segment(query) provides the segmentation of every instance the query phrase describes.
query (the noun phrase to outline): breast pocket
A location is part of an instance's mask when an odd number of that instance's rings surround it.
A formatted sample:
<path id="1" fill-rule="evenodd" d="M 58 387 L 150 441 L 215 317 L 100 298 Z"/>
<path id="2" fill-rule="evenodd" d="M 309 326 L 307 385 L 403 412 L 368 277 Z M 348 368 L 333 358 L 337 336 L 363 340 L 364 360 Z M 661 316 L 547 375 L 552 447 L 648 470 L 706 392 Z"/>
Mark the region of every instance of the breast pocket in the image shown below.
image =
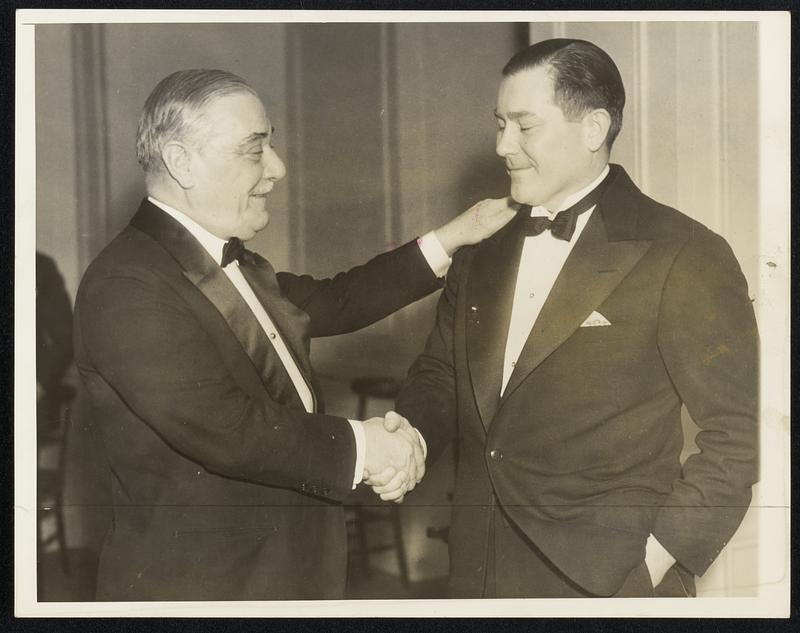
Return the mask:
<path id="1" fill-rule="evenodd" d="M 570 338 L 570 342 L 583 357 L 613 355 L 618 354 L 622 351 L 641 344 L 642 338 L 642 332 L 638 329 L 626 324 L 613 324 L 609 325 L 583 326 L 577 329 Z"/>

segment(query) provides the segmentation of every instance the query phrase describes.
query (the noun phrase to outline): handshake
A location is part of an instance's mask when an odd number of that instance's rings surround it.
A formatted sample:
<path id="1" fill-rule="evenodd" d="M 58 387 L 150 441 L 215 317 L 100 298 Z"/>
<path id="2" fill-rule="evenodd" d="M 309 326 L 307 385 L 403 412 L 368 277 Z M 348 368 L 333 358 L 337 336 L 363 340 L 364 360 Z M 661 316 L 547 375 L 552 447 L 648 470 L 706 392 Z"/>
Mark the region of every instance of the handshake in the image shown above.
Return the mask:
<path id="1" fill-rule="evenodd" d="M 420 436 L 406 418 L 390 410 L 384 418 L 376 417 L 363 422 L 366 442 L 363 481 L 368 485 L 384 500 L 391 500 L 397 503 L 402 502 L 406 493 L 411 491 L 421 480 L 425 473 L 425 450 Z"/>

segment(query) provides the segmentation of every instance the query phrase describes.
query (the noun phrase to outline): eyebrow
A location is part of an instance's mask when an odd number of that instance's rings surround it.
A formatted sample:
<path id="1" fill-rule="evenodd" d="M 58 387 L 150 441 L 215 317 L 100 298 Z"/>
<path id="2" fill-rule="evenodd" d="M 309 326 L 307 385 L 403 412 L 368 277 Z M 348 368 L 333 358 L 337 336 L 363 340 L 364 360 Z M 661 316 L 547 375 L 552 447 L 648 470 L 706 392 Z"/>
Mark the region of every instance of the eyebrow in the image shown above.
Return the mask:
<path id="1" fill-rule="evenodd" d="M 506 118 L 513 121 L 516 121 L 523 118 L 530 117 L 539 118 L 535 113 L 528 111 L 517 111 L 508 113 L 505 117 L 495 110 L 493 113 L 495 117 L 501 119 Z"/>
<path id="2" fill-rule="evenodd" d="M 274 134 L 275 130 L 274 126 L 271 126 L 269 132 L 258 132 L 251 134 L 247 137 L 241 141 L 240 146 L 245 146 L 257 141 L 261 141 L 269 138 Z"/>

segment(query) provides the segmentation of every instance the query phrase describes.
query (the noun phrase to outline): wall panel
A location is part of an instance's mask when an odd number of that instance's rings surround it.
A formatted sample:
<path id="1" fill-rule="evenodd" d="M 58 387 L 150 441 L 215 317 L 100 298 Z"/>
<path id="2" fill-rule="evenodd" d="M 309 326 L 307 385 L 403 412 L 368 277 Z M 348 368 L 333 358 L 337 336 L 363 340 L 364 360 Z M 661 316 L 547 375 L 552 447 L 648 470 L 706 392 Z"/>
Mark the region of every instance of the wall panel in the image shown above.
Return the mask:
<path id="1" fill-rule="evenodd" d="M 678 73 L 676 23 L 648 23 L 640 26 L 643 41 L 639 48 L 643 53 L 640 67 L 642 71 L 637 79 L 642 83 L 641 116 L 637 124 L 641 132 L 643 163 L 641 187 L 656 200 L 672 206 L 677 205 L 677 174 L 678 170 L 677 149 L 677 92 Z"/>
<path id="2" fill-rule="evenodd" d="M 366 254 L 374 254 L 383 249 L 386 222 L 384 187 L 383 120 L 387 115 L 383 104 L 380 24 L 303 24 L 289 26 L 295 45 L 292 50 L 294 80 L 298 82 L 301 102 L 292 101 L 293 123 L 291 142 L 299 159 L 294 172 L 302 183 L 302 204 L 292 211 L 302 215 L 305 230 L 295 240 L 304 242 L 302 259 L 298 258 L 293 263 L 299 271 L 320 275 L 331 274 L 360 262 Z"/>
<path id="3" fill-rule="evenodd" d="M 686 23 L 678 26 L 676 34 L 677 63 L 680 70 L 680 81 L 676 84 L 677 96 L 677 152 L 678 170 L 677 179 L 678 189 L 677 207 L 701 221 L 713 230 L 720 231 L 722 224 L 721 168 L 720 99 L 719 65 L 714 44 L 718 31 L 718 25 L 703 23 Z"/>
<path id="4" fill-rule="evenodd" d="M 71 32 L 69 26 L 60 25 L 36 26 L 36 137 L 35 141 L 37 178 L 36 185 L 36 249 L 54 258 L 64 279 L 69 295 L 74 297 L 82 269 L 77 257 L 79 236 L 77 212 L 78 208 L 78 196 L 74 165 L 75 161 L 76 133 L 74 122 L 75 115 L 72 85 L 72 67 L 70 55 L 63 53 L 71 48 Z"/>
<path id="5" fill-rule="evenodd" d="M 494 150 L 496 126 L 492 113 L 503 64 L 525 43 L 526 25 L 498 23 L 441 24 L 405 23 L 388 25 L 361 25 L 350 37 L 340 34 L 335 55 L 335 79 L 324 93 L 312 93 L 324 78 L 314 78 L 320 36 L 306 37 L 298 55 L 303 80 L 303 100 L 291 111 L 304 111 L 311 106 L 327 114 L 321 118 L 306 116 L 299 145 L 305 159 L 299 174 L 305 197 L 333 174 L 351 206 L 342 210 L 315 208 L 307 197 L 299 207 L 303 216 L 336 228 L 337 219 L 321 217 L 326 213 L 349 216 L 349 231 L 334 233 L 346 248 L 334 253 L 329 234 L 305 230 L 307 261 L 297 263 L 297 269 L 330 272 L 359 262 L 393 243 L 401 243 L 436 227 L 483 198 L 504 196 L 508 191 L 508 178 Z M 423 346 L 432 323 L 435 300 L 432 296 L 351 337 L 316 340 L 313 344 L 315 366 L 324 373 L 386 373 L 401 377 Z M 327 153 L 334 161 L 305 162 L 311 154 L 309 136 L 326 135 Z M 359 142 L 349 145 L 347 160 L 336 161 L 337 147 L 358 138 Z M 338 108 L 357 102 L 360 109 L 356 120 Z M 333 116 L 343 123 L 329 131 L 319 128 Z M 296 30 L 317 33 L 310 25 L 297 25 Z M 312 194 L 327 201 L 331 189 Z M 365 76 L 375 82 L 373 87 L 362 86 Z M 344 25 L 326 26 L 334 34 Z M 320 102 L 309 95 L 319 94 Z"/>
<path id="6" fill-rule="evenodd" d="M 606 51 L 616 63 L 622 76 L 626 90 L 626 102 L 623 127 L 614 145 L 612 156 L 612 161 L 623 164 L 633 180 L 639 184 L 641 168 L 641 153 L 639 116 L 640 86 L 634 79 L 641 61 L 637 56 L 641 46 L 637 24 L 631 22 L 575 23 L 564 23 L 563 29 L 564 37 L 590 40 Z"/>
<path id="7" fill-rule="evenodd" d="M 758 24 L 744 22 L 723 24 L 721 44 L 724 48 L 725 54 L 722 68 L 726 79 L 722 97 L 725 108 L 725 126 L 722 137 L 726 143 L 726 154 L 724 158 L 726 212 L 728 217 L 724 234 L 739 258 L 745 274 L 751 285 L 751 296 L 760 297 L 757 286 L 758 270 L 758 242 L 759 212 L 770 213 L 769 209 L 759 209 L 759 189 L 758 174 L 760 161 L 758 119 L 759 106 L 757 89 L 759 82 L 757 45 L 758 41 Z"/>

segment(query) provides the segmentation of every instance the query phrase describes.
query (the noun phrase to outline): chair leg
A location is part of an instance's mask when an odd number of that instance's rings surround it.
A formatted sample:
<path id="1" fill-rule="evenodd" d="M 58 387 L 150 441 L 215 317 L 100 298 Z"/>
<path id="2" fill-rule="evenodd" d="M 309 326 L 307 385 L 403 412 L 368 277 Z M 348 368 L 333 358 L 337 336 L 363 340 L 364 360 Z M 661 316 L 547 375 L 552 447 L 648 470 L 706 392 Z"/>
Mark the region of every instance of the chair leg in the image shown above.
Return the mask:
<path id="1" fill-rule="evenodd" d="M 357 532 L 359 552 L 358 551 L 359 565 L 364 576 L 370 577 L 369 555 L 366 526 L 364 514 L 362 508 L 356 506 L 355 511 L 355 527 Z"/>
<path id="2" fill-rule="evenodd" d="M 37 504 L 36 531 L 36 536 L 37 542 L 36 546 L 37 552 L 37 563 L 36 567 L 37 575 L 37 598 L 40 602 L 43 598 L 44 583 L 42 570 L 43 556 L 42 529 L 41 531 L 42 513 Z"/>
<path id="3" fill-rule="evenodd" d="M 369 555 L 366 530 L 364 513 L 361 507 L 356 506 L 354 509 L 354 526 L 357 534 L 359 551 L 358 553 L 359 565 L 365 577 L 369 577 L 370 573 L 369 562 Z M 366 415 L 366 408 L 367 398 L 364 394 L 358 396 L 357 411 L 357 419 L 363 421 Z"/>
<path id="4" fill-rule="evenodd" d="M 69 559 L 65 535 L 65 525 L 63 504 L 61 495 L 58 495 L 57 501 L 57 506 L 55 509 L 55 516 L 57 533 L 57 537 L 60 554 L 61 564 L 62 570 L 66 576 L 70 573 Z"/>
<path id="5" fill-rule="evenodd" d="M 365 395 L 359 395 L 358 399 L 357 410 L 357 416 L 358 420 L 363 421 L 366 416 L 366 412 L 367 398 Z"/>
<path id="6" fill-rule="evenodd" d="M 409 584 L 409 575 L 405 549 L 402 531 L 401 516 L 400 509 L 396 506 L 391 506 L 391 517 L 398 564 L 401 580 L 404 588 L 407 588 Z"/>

